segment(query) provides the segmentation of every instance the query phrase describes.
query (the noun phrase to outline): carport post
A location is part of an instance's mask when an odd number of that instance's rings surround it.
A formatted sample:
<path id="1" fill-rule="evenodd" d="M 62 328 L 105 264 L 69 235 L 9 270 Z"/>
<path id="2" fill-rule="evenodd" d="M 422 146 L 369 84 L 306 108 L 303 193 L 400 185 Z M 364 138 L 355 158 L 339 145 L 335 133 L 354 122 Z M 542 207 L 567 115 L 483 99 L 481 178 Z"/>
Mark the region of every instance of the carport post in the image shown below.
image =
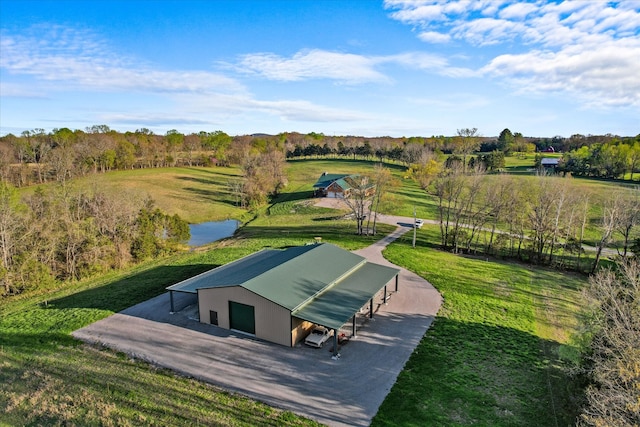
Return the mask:
<path id="1" fill-rule="evenodd" d="M 170 313 L 173 314 L 174 312 L 174 300 L 173 291 L 170 291 Z"/>
<path id="2" fill-rule="evenodd" d="M 395 278 L 395 292 L 399 292 L 398 291 L 399 275 L 396 275 Z"/>
<path id="3" fill-rule="evenodd" d="M 386 306 L 387 302 L 387 287 L 385 284 L 384 289 L 384 294 L 383 301 Z"/>
<path id="4" fill-rule="evenodd" d="M 371 298 L 370 301 L 370 311 L 369 316 L 371 320 L 373 317 L 373 298 Z"/>
<path id="5" fill-rule="evenodd" d="M 352 324 L 352 337 L 356 338 L 356 314 L 353 315 Z"/>
<path id="6" fill-rule="evenodd" d="M 337 357 L 338 355 L 338 336 L 337 338 L 338 331 L 337 329 L 333 329 L 333 357 Z"/>

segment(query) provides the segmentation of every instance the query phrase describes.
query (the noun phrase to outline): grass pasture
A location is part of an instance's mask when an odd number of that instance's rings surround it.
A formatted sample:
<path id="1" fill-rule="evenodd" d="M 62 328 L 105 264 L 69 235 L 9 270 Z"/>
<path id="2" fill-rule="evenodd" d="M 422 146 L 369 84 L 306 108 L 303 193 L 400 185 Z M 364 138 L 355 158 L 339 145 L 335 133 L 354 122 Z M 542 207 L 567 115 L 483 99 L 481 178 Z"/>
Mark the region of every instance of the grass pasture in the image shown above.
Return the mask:
<path id="1" fill-rule="evenodd" d="M 180 168 L 167 168 L 123 170 L 91 175 L 74 180 L 69 184 L 73 187 L 85 189 L 96 189 L 107 192 L 125 192 L 140 198 L 151 197 L 159 208 L 171 215 L 177 214 L 191 224 L 234 218 L 242 220 L 248 218 L 246 211 L 237 207 L 233 196 L 226 185 L 231 180 L 241 179 L 241 170 L 236 167 L 182 167 Z M 37 186 L 21 189 L 22 194 L 30 194 Z M 49 183 L 44 186 L 57 185 L 54 183 Z"/>
<path id="2" fill-rule="evenodd" d="M 223 250 L 170 258 L 97 280 L 73 284 L 61 291 L 44 296 L 33 296 L 13 301 L 0 307 L 0 425 L 101 425 L 110 426 L 159 425 L 186 426 L 203 425 L 255 426 L 260 425 L 316 425 L 316 423 L 237 395 L 232 394 L 192 379 L 180 377 L 170 372 L 130 358 L 122 354 L 83 345 L 71 338 L 70 332 L 132 305 L 164 292 L 166 286 L 251 252 L 248 248 L 230 248 Z"/>
<path id="3" fill-rule="evenodd" d="M 163 292 L 166 286 L 266 247 L 280 248 L 309 243 L 317 237 L 351 250 L 367 246 L 394 228 L 380 224 L 378 236 L 355 236 L 355 222 L 344 218 L 346 212 L 316 207 L 309 200 L 313 184 L 322 172 L 347 173 L 370 172 L 375 162 L 339 160 L 297 160 L 287 163 L 289 184 L 274 204 L 253 216 L 235 207 L 225 183 L 240 176 L 237 168 L 187 168 L 114 172 L 70 184 L 148 193 L 160 208 L 171 214 L 177 213 L 192 223 L 237 217 L 246 223 L 234 237 L 207 247 L 88 280 L 68 284 L 51 292 L 0 300 L 0 425 L 242 425 L 316 425 L 311 421 L 133 359 L 122 354 L 83 345 L 70 337 L 69 332 Z M 516 263 L 455 255 L 437 250 L 439 228 L 427 225 L 418 231 L 418 246 L 413 250 L 409 234 L 387 248 L 384 256 L 428 279 L 444 295 L 444 305 L 434 323 L 414 352 L 373 422 L 374 426 L 484 425 L 499 426 L 561 426 L 572 424 L 576 409 L 571 393 L 571 383 L 562 370 L 558 352 L 575 327 L 582 277 Z M 412 181 L 404 179 L 401 166 L 387 165 L 400 183 L 383 212 L 413 217 L 414 207 L 419 218 L 436 219 L 435 203 Z M 584 181 L 597 194 L 606 194 L 615 184 Z"/>
<path id="4" fill-rule="evenodd" d="M 384 254 L 390 261 L 410 269 L 429 280 L 443 295 L 444 303 L 434 323 L 414 352 L 374 420 L 373 426 L 419 425 L 424 426 L 464 425 L 511 426 L 561 426 L 573 424 L 577 409 L 573 403 L 571 382 L 562 369 L 559 354 L 560 345 L 566 344 L 576 325 L 580 289 L 585 279 L 554 271 L 506 262 L 488 262 L 483 258 L 474 259 L 431 249 L 429 243 L 438 232 L 434 227 L 425 226 L 419 233 L 418 245 L 414 250 L 407 239 L 389 246 Z"/>

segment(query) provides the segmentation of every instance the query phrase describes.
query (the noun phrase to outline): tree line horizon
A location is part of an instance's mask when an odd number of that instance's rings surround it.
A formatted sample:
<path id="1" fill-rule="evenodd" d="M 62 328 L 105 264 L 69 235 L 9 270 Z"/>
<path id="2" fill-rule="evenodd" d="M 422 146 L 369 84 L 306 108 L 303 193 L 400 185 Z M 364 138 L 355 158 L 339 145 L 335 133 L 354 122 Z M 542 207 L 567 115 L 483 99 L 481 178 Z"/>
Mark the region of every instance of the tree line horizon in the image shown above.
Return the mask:
<path id="1" fill-rule="evenodd" d="M 476 128 L 459 128 L 455 136 L 401 137 L 328 136 L 321 133 L 284 132 L 276 135 L 259 134 L 231 136 L 222 131 L 183 134 L 174 129 L 161 136 L 145 128 L 123 132 L 112 130 L 106 125 L 94 125 L 82 130 L 58 128 L 48 132 L 40 128 L 24 131 L 18 136 L 10 134 L 0 137 L 0 177 L 15 186 L 20 187 L 52 181 L 62 181 L 89 173 L 123 169 L 182 166 L 240 165 L 249 153 L 281 152 L 286 158 L 307 157 L 346 157 L 402 163 L 407 166 L 421 161 L 425 151 L 438 155 L 459 155 L 467 164 L 467 158 L 485 161 L 488 170 L 499 169 L 503 162 L 498 158 L 475 159 L 473 154 L 501 153 L 506 156 L 522 153 L 549 152 L 564 153 L 565 160 L 561 166 L 561 171 L 586 176 L 617 178 L 636 172 L 640 165 L 640 136 L 624 137 L 613 135 L 587 135 L 575 134 L 568 138 L 557 136 L 549 138 L 529 137 L 505 128 L 498 137 L 483 137 Z"/>

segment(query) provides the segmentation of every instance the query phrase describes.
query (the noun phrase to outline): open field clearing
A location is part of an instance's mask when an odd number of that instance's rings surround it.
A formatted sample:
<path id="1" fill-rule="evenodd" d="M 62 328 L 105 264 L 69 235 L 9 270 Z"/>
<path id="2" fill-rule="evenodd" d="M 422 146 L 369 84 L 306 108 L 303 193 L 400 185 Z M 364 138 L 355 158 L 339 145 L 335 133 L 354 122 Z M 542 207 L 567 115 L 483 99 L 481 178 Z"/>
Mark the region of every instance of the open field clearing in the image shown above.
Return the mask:
<path id="1" fill-rule="evenodd" d="M 73 181 L 69 184 L 71 188 L 88 189 L 95 189 L 107 192 L 124 192 L 140 197 L 150 197 L 155 201 L 155 205 L 170 215 L 177 214 L 191 224 L 232 218 L 241 219 L 246 216 L 246 211 L 236 206 L 236 202 L 228 187 L 228 182 L 241 179 L 241 172 L 239 168 L 231 167 L 188 167 L 180 168 L 140 169 L 116 171 L 90 175 Z M 24 194 L 31 194 L 39 185 L 19 190 Z M 54 182 L 39 186 L 44 188 L 57 185 Z"/>

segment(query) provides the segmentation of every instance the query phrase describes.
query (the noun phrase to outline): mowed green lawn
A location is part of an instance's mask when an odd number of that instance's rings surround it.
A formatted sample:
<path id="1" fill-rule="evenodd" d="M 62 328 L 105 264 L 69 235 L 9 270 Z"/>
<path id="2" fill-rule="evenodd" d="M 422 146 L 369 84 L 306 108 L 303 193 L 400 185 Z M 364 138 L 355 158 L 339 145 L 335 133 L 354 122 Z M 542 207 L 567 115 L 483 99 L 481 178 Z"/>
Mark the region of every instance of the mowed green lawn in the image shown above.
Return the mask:
<path id="1" fill-rule="evenodd" d="M 68 285 L 64 289 L 44 295 L 31 296 L 3 302 L 0 311 L 0 426 L 44 425 L 111 426 L 165 425 L 170 426 L 217 425 L 230 426 L 254 426 L 258 425 L 289 426 L 317 425 L 317 423 L 228 392 L 113 351 L 84 345 L 69 336 L 72 331 L 164 292 L 167 286 L 252 252 L 253 248 L 237 247 L 176 256 L 96 279 Z"/>
<path id="2" fill-rule="evenodd" d="M 311 421 L 189 379 L 112 351 L 85 346 L 70 337 L 71 331 L 163 292 L 166 286 L 265 247 L 283 247 L 308 243 L 316 237 L 352 250 L 371 244 L 381 236 L 354 236 L 355 222 L 343 218 L 345 212 L 315 207 L 308 200 L 314 182 L 322 172 L 349 173 L 370 171 L 374 163 L 342 161 L 296 161 L 288 164 L 289 184 L 277 202 L 245 225 L 235 237 L 197 251 L 151 262 L 122 272 L 67 285 L 49 293 L 0 301 L 0 425 L 315 425 Z M 427 332 L 374 420 L 374 425 L 571 425 L 574 411 L 570 398 L 570 383 L 559 368 L 558 349 L 575 327 L 575 315 L 584 278 L 518 264 L 455 256 L 433 248 L 439 240 L 437 228 L 425 226 L 419 233 L 418 247 L 412 250 L 408 236 L 388 248 L 385 256 L 430 280 L 444 296 L 444 305 L 432 328 Z M 191 222 L 244 216 L 245 212 L 233 206 L 231 195 L 224 192 L 224 181 L 237 175 L 237 168 L 183 168 L 106 173 L 104 185 L 149 193 L 161 208 L 173 214 L 172 206 L 192 211 Z M 413 182 L 403 179 L 402 168 L 391 169 L 400 183 L 386 212 L 412 216 L 414 207 L 425 219 L 433 205 Z M 381 234 L 394 229 L 390 226 L 381 226 Z"/>
<path id="3" fill-rule="evenodd" d="M 498 426 L 563 426 L 574 424 L 577 409 L 573 402 L 571 378 L 561 368 L 560 347 L 569 342 L 570 334 L 575 331 L 581 288 L 585 283 L 585 278 L 550 270 L 512 263 L 453 255 L 429 247 L 439 232 L 435 227 L 425 226 L 419 233 L 418 246 L 414 249 L 407 237 L 389 246 L 384 254 L 390 261 L 407 268 L 428 279 L 443 295 L 444 303 L 434 323 L 412 355 L 373 422 L 373 426 L 436 426 L 469 425 Z"/>

